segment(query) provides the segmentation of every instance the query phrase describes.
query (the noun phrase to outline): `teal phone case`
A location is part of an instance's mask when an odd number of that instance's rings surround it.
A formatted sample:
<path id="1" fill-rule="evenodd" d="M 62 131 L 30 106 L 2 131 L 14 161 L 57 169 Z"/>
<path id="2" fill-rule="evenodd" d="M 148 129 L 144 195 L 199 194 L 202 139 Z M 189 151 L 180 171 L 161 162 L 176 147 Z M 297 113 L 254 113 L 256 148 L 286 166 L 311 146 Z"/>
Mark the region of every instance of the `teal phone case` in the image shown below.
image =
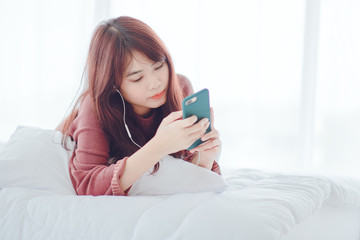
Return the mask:
<path id="1" fill-rule="evenodd" d="M 183 99 L 182 105 L 183 113 L 183 117 L 184 119 L 193 115 L 195 115 L 199 118 L 197 122 L 204 118 L 208 118 L 210 122 L 211 121 L 210 116 L 210 108 L 209 97 L 209 93 L 208 89 L 204 89 L 191 95 Z M 194 142 L 187 150 L 190 150 L 203 143 L 200 138 Z M 206 131 L 206 132 L 210 132 L 211 130 L 211 123 Z"/>

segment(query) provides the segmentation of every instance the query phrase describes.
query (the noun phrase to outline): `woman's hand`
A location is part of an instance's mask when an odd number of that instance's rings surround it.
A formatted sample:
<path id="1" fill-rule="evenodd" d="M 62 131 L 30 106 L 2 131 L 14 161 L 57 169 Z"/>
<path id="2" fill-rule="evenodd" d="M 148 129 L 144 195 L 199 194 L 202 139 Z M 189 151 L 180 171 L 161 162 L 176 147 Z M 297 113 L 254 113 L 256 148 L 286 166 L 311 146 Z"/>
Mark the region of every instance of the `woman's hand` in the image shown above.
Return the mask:
<path id="1" fill-rule="evenodd" d="M 199 152 L 200 154 L 200 160 L 198 165 L 206 168 L 211 169 L 212 166 L 214 161 L 218 159 L 220 156 L 222 144 L 219 132 L 215 129 L 214 124 L 214 112 L 212 108 L 211 109 L 211 126 L 212 130 L 201 137 L 201 140 L 205 142 L 201 144 L 195 148 L 192 149 L 191 152 Z M 199 156 L 198 154 L 197 159 Z"/>
<path id="2" fill-rule="evenodd" d="M 195 124 L 197 120 L 197 116 L 192 116 L 182 120 L 182 111 L 173 112 L 163 119 L 153 139 L 153 140 L 157 142 L 160 150 L 164 151 L 164 154 L 169 154 L 183 150 L 187 148 L 192 144 L 198 139 L 207 135 L 204 135 L 210 123 L 208 119 L 203 119 Z"/>

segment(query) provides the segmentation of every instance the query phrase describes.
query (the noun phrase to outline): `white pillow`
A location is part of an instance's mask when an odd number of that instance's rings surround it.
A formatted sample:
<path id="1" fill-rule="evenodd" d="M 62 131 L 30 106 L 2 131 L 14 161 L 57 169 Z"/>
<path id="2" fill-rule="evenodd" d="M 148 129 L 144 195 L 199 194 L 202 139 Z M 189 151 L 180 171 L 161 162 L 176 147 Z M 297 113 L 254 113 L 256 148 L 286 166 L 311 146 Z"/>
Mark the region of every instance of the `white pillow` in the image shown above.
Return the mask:
<path id="1" fill-rule="evenodd" d="M 48 190 L 62 194 L 76 194 L 71 182 L 68 169 L 68 162 L 71 156 L 74 145 L 69 139 L 68 146 L 72 149 L 68 151 L 62 147 L 61 142 L 62 136 L 61 132 L 56 131 L 24 126 L 18 126 L 0 153 L 0 188 L 11 187 L 22 187 Z"/>
<path id="2" fill-rule="evenodd" d="M 180 159 L 175 158 L 171 156 L 165 156 L 160 162 L 160 167 L 156 173 L 152 174 L 152 169 L 147 172 L 139 179 L 132 186 L 128 193 L 130 195 L 165 195 L 183 193 L 212 192 L 222 192 L 227 188 L 223 177 L 216 173 Z"/>

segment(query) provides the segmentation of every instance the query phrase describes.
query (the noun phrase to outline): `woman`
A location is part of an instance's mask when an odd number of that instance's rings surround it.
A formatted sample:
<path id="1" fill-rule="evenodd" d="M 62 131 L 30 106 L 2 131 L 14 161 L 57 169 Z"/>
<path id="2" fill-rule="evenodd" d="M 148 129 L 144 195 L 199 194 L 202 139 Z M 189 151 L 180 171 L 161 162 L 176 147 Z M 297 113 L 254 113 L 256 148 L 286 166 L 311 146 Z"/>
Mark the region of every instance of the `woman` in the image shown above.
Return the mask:
<path id="1" fill-rule="evenodd" d="M 212 170 L 220 174 L 219 166 L 215 161 L 221 151 L 221 143 L 218 131 L 213 128 L 209 133 L 204 134 L 210 123 L 208 119 L 203 119 L 197 122 L 196 115 L 182 120 L 181 102 L 184 96 L 190 93 L 192 89 L 186 78 L 175 74 L 171 58 L 165 46 L 153 30 L 144 23 L 131 17 L 120 17 L 108 21 L 98 26 L 91 40 L 86 68 L 88 80 L 88 87 L 80 97 L 70 115 L 59 128 L 64 133 L 64 139 L 69 135 L 76 143 L 76 147 L 70 162 L 70 176 L 74 187 L 77 193 L 83 195 L 126 195 L 133 183 L 139 179 L 145 172 L 154 167 L 153 172 L 158 171 L 160 159 L 169 154 Z M 206 142 L 191 151 L 184 150 L 200 137 Z"/>

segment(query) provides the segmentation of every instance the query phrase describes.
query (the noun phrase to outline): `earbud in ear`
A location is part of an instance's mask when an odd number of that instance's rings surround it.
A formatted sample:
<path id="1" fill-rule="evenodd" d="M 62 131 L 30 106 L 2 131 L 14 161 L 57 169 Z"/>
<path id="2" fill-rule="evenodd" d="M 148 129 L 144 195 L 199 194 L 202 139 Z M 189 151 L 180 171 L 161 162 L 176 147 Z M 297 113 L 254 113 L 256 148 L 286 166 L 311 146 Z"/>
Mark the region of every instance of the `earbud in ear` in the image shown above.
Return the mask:
<path id="1" fill-rule="evenodd" d="M 121 95 L 120 91 L 115 87 L 115 84 L 113 87 L 115 90 L 117 92 Z"/>

